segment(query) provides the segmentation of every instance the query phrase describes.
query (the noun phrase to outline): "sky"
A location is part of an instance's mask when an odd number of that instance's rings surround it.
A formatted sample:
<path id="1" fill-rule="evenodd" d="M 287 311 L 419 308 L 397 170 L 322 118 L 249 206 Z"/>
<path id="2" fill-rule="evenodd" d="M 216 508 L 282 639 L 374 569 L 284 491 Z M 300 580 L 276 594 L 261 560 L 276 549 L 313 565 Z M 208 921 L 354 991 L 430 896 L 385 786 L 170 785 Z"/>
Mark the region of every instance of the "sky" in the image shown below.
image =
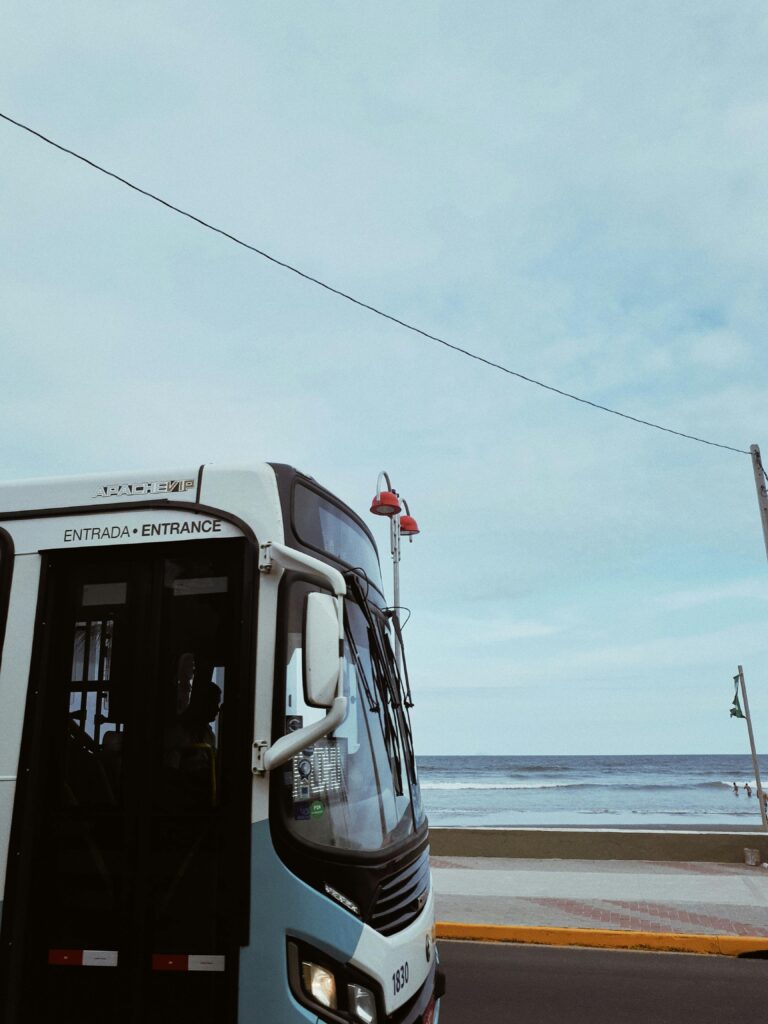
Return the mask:
<path id="1" fill-rule="evenodd" d="M 762 2 L 615 0 L 462 3 L 154 2 L 37 5 L 5 0 L 0 45 L 0 110 L 284 261 L 431 333 L 550 385 L 647 420 L 739 449 L 767 442 L 768 14 Z M 489 368 L 360 309 L 143 198 L 5 122 L 0 122 L 0 429 L 3 479 L 265 460 L 291 463 L 319 480 L 366 517 L 380 469 L 387 470 L 423 530 L 403 551 L 401 578 L 418 750 L 425 754 L 747 753 L 745 724 L 728 716 L 737 664 L 744 665 L 758 746 L 768 751 L 768 572 L 750 458 L 621 420 Z M 386 523 L 370 518 L 389 576 Z"/>

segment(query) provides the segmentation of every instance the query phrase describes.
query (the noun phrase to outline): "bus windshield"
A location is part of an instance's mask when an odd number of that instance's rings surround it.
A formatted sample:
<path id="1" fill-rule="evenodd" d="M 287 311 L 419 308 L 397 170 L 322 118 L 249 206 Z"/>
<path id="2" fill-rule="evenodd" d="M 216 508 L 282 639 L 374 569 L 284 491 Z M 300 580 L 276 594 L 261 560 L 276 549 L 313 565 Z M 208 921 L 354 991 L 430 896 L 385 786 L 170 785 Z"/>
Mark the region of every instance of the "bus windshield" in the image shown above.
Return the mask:
<path id="1" fill-rule="evenodd" d="M 422 825 L 424 818 L 414 760 L 408 711 L 410 704 L 409 691 L 398 670 L 393 652 L 389 622 L 378 608 L 367 602 L 357 574 L 348 575 L 349 594 L 345 604 L 346 636 L 344 666 L 344 691 L 349 703 L 346 719 L 332 734 L 299 753 L 284 769 L 284 816 L 290 832 L 303 841 L 318 846 L 371 852 L 399 844 Z M 327 712 L 307 706 L 302 685 L 302 618 L 309 586 L 298 582 L 291 588 L 286 660 L 286 732 L 320 719 Z"/>
<path id="2" fill-rule="evenodd" d="M 352 568 L 362 570 L 378 589 L 383 592 L 383 586 L 377 552 L 369 536 L 350 514 L 329 500 L 303 484 L 295 486 L 293 501 L 293 523 L 297 536 L 302 542 L 343 562 Z"/>

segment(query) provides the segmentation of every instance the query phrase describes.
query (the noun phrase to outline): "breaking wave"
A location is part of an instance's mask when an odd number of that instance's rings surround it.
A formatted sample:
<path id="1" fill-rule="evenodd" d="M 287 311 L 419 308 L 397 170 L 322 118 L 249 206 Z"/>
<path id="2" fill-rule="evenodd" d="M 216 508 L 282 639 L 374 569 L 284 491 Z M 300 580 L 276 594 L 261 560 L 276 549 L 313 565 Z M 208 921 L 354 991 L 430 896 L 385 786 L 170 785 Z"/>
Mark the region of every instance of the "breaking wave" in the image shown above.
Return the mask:
<path id="1" fill-rule="evenodd" d="M 644 791 L 686 789 L 720 789 L 725 786 L 732 789 L 732 782 L 714 781 L 687 783 L 680 781 L 665 783 L 617 783 L 613 785 L 609 782 L 485 782 L 479 781 L 457 782 L 421 782 L 420 788 L 424 790 L 477 790 L 562 789 L 597 789 L 614 788 L 624 790 Z"/>

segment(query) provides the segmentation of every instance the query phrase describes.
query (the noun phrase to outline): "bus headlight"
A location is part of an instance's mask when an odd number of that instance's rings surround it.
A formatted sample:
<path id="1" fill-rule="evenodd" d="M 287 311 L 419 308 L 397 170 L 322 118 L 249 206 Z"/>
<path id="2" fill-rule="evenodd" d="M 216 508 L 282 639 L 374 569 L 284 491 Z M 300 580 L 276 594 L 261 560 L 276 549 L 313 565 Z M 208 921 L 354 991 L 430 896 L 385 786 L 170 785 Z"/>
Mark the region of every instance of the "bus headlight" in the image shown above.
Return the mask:
<path id="1" fill-rule="evenodd" d="M 348 984 L 348 1003 L 351 1014 L 363 1024 L 376 1024 L 376 1003 L 374 994 L 366 988 L 357 984 Z"/>
<path id="2" fill-rule="evenodd" d="M 337 1022 L 341 1024 L 375 1024 L 382 1019 L 383 998 L 375 980 L 358 970 L 350 963 L 343 964 L 335 960 L 332 956 L 301 941 L 287 937 L 287 978 L 292 996 L 300 1005 L 313 1012 L 312 1020 Z"/>
<path id="3" fill-rule="evenodd" d="M 303 961 L 301 965 L 302 981 L 306 992 L 319 1004 L 330 1009 L 337 1009 L 337 997 L 335 976 L 328 968 L 311 962 Z"/>

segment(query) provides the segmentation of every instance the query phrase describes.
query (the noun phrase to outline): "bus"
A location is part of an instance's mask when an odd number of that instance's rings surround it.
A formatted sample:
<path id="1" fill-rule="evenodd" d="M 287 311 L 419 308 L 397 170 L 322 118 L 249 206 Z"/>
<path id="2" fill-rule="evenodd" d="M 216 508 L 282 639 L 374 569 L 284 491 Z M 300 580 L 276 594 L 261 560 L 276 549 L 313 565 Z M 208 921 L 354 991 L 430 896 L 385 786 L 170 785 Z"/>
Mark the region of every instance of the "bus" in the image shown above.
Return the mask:
<path id="1" fill-rule="evenodd" d="M 326 1022 L 369 1024 L 437 1024 L 444 984 L 436 947 L 427 827 L 414 757 L 407 672 L 397 652 L 400 625 L 386 602 L 374 537 L 358 516 L 312 478 L 287 465 L 266 463 L 249 467 L 206 466 L 169 471 L 0 483 L 0 1020 L 5 1024 L 226 1024 Z"/>

